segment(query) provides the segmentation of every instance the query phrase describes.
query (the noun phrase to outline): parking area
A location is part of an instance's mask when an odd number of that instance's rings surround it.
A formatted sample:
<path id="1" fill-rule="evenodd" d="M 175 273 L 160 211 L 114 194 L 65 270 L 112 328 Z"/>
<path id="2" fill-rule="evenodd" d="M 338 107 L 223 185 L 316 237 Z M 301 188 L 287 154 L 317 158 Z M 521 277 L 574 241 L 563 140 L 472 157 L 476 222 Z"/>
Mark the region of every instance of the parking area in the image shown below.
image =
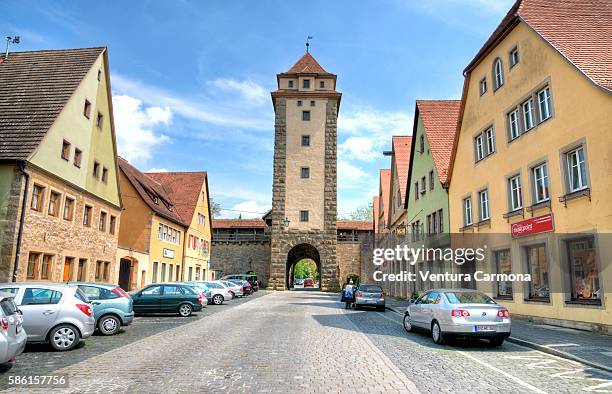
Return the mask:
<path id="1" fill-rule="evenodd" d="M 136 316 L 133 325 L 112 336 L 104 336 L 96 332 L 93 336 L 82 341 L 78 347 L 68 352 L 62 352 L 54 351 L 49 344 L 27 344 L 25 351 L 18 357 L 14 366 L 0 377 L 0 383 L 5 383 L 10 375 L 41 375 L 50 374 L 57 370 L 112 350 L 144 339 L 161 332 L 199 320 L 208 318 L 213 315 L 240 305 L 267 294 L 264 289 L 248 297 L 234 299 L 226 302 L 221 305 L 207 305 L 203 310 L 185 318 L 177 315 L 156 315 Z"/>

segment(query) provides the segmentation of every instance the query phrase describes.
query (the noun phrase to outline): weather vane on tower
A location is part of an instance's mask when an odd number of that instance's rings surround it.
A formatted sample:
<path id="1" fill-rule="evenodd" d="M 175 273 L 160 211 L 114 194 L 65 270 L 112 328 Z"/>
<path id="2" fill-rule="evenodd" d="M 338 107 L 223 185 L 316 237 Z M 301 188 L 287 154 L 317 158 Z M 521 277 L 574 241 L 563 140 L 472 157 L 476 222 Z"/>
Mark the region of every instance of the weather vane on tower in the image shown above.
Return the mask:
<path id="1" fill-rule="evenodd" d="M 309 52 L 309 48 L 310 44 L 309 45 L 309 40 L 311 40 L 314 38 L 311 36 L 307 36 L 307 40 L 305 46 L 306 44 L 306 50 L 307 54 Z"/>

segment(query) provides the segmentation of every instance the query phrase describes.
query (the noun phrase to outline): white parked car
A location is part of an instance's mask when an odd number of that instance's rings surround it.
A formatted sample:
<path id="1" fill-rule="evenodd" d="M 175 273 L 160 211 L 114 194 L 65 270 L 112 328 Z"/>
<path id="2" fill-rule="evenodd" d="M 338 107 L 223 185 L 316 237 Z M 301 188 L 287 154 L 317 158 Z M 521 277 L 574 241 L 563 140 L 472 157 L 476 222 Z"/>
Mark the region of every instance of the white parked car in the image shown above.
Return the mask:
<path id="1" fill-rule="evenodd" d="M 230 290 L 234 298 L 235 297 L 243 297 L 244 293 L 243 286 L 233 282 L 229 281 L 222 280 L 219 282 L 221 282 L 227 286 Z"/>
<path id="2" fill-rule="evenodd" d="M 232 296 L 229 288 L 225 285 L 220 282 L 216 281 L 206 281 L 202 282 L 211 290 L 211 303 L 215 305 L 221 305 L 224 301 L 231 300 Z"/>

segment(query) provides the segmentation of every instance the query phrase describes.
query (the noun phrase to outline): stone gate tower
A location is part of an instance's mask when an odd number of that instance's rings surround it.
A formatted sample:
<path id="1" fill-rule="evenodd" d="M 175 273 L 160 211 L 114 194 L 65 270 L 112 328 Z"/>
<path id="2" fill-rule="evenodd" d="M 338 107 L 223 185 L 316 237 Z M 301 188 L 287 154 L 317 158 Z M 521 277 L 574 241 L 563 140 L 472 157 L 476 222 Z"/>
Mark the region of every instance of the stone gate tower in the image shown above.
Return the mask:
<path id="1" fill-rule="evenodd" d="M 293 283 L 293 266 L 302 258 L 311 258 L 319 267 L 321 290 L 336 290 L 338 286 L 336 253 L 337 239 L 336 227 L 337 207 L 337 119 L 341 96 L 336 90 L 336 75 L 326 72 L 307 51 L 287 72 L 277 74 L 278 89 L 271 93 L 275 111 L 275 135 L 273 197 L 271 216 L 272 221 L 270 277 L 268 283 L 269 288 L 280 290 L 290 288 Z"/>

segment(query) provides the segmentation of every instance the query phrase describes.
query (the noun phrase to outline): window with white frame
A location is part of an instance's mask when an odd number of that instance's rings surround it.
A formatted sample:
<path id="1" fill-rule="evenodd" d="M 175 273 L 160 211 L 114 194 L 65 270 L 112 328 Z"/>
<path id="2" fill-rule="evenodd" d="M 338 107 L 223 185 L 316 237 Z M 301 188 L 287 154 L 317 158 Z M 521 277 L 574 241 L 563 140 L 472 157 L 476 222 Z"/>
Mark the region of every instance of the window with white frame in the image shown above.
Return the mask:
<path id="1" fill-rule="evenodd" d="M 534 118 L 534 111 L 533 98 L 532 100 L 531 98 L 526 101 L 522 103 L 523 118 L 524 124 L 524 130 L 527 131 L 534 127 L 535 123 Z"/>
<path id="2" fill-rule="evenodd" d="M 519 52 L 518 47 L 515 46 L 510 52 L 509 54 L 509 58 L 510 68 L 511 68 L 518 64 L 520 59 L 519 58 Z"/>
<path id="3" fill-rule="evenodd" d="M 540 165 L 533 168 L 534 192 L 534 198 L 536 203 L 540 203 L 549 200 L 548 172 L 546 163 Z"/>
<path id="4" fill-rule="evenodd" d="M 494 85 L 495 89 L 499 89 L 504 83 L 503 68 L 501 59 L 497 58 L 494 62 Z"/>
<path id="5" fill-rule="evenodd" d="M 489 127 L 485 132 L 486 139 L 487 155 L 489 155 L 495 152 L 495 139 L 493 127 Z"/>
<path id="6" fill-rule="evenodd" d="M 522 208 L 522 191 L 520 174 L 509 179 L 510 205 L 510 211 L 514 211 L 518 210 Z"/>
<path id="7" fill-rule="evenodd" d="M 480 217 L 480 221 L 488 220 L 490 217 L 489 211 L 489 207 L 488 190 L 486 189 L 484 190 L 483 190 L 478 193 L 479 197 L 480 210 L 479 211 Z"/>
<path id="8" fill-rule="evenodd" d="M 520 135 L 519 117 L 519 113 L 518 109 L 516 109 L 509 113 L 508 114 L 508 118 L 509 132 L 510 140 L 513 140 L 519 137 Z"/>
<path id="9" fill-rule="evenodd" d="M 481 96 L 485 94 L 487 90 L 487 82 L 486 77 L 482 79 L 481 79 L 479 83 L 479 91 Z"/>
<path id="10" fill-rule="evenodd" d="M 484 151 L 483 136 L 484 135 L 480 134 L 475 138 L 475 151 L 476 161 L 481 161 L 484 157 Z"/>
<path id="11" fill-rule="evenodd" d="M 552 107 L 550 89 L 548 86 L 543 89 L 539 91 L 537 95 L 539 104 L 540 121 L 543 121 L 551 117 L 552 113 Z"/>
<path id="12" fill-rule="evenodd" d="M 463 199 L 464 226 L 469 226 L 473 224 L 472 211 L 472 204 L 471 197 L 470 197 Z"/>
<path id="13" fill-rule="evenodd" d="M 585 157 L 584 148 L 582 146 L 571 151 L 566 154 L 568 188 L 569 192 L 575 192 L 584 189 L 588 187 Z"/>

